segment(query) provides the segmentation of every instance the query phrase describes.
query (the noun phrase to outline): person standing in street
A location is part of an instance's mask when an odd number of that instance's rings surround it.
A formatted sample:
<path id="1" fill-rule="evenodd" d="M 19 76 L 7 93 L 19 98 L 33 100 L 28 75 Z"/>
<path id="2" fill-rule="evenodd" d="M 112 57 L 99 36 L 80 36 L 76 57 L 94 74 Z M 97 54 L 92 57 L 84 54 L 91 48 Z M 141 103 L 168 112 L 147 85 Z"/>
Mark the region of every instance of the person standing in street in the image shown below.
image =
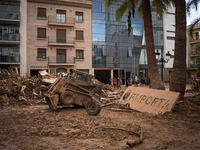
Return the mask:
<path id="1" fill-rule="evenodd" d="M 121 88 L 122 81 L 120 77 L 118 77 L 118 81 L 117 82 L 118 88 L 122 89 Z"/>
<path id="2" fill-rule="evenodd" d="M 115 78 L 113 78 L 114 90 L 117 84 L 117 79 Z"/>

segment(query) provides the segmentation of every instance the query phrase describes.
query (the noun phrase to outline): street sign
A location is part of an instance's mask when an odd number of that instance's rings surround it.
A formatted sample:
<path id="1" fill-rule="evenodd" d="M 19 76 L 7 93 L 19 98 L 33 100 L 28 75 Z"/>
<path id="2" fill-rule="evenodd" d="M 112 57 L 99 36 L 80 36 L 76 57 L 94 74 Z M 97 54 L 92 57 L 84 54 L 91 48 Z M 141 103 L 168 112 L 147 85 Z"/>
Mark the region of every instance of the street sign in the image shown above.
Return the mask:
<path id="1" fill-rule="evenodd" d="M 171 112 L 176 103 L 176 102 L 180 96 L 180 93 L 176 92 L 160 90 L 150 89 L 142 87 L 137 87 L 129 86 L 126 90 L 122 96 L 119 101 L 121 105 L 122 104 L 126 104 L 127 105 L 132 109 L 142 112 L 146 112 L 151 113 L 156 115 L 160 114 L 164 114 L 166 112 Z"/>

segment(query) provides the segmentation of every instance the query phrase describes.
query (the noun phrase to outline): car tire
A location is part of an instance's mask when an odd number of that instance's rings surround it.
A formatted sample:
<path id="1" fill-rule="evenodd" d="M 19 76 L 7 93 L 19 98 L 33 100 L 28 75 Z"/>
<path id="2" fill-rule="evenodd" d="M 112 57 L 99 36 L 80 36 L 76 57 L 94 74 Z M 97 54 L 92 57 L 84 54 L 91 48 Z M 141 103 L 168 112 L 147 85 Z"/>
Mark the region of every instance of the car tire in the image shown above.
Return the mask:
<path id="1" fill-rule="evenodd" d="M 99 114 L 101 110 L 101 106 L 100 102 L 96 99 L 91 99 L 93 100 L 88 100 L 85 105 L 86 110 L 89 115 L 95 115 Z"/>

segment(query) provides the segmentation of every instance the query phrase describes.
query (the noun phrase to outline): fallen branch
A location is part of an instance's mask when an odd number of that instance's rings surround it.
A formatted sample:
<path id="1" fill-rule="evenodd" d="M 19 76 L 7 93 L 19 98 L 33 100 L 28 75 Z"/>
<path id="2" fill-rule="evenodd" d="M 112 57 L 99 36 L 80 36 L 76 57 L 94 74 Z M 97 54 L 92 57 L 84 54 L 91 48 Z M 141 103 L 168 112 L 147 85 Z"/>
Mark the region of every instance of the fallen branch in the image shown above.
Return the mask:
<path id="1" fill-rule="evenodd" d="M 136 132 L 127 130 L 120 128 L 107 127 L 105 128 L 103 126 L 103 129 L 107 129 L 119 130 L 124 131 L 129 133 L 129 135 L 135 135 L 139 137 L 139 140 L 138 140 L 131 142 L 127 142 L 126 144 L 131 148 L 142 143 L 143 143 L 144 138 L 143 135 L 143 131 L 141 128 L 140 134 Z M 122 138 L 124 139 L 127 135 L 126 135 Z"/>
<path id="2" fill-rule="evenodd" d="M 140 139 L 133 142 L 127 142 L 126 144 L 131 148 L 142 143 L 143 143 L 144 138 L 143 137 L 143 132 L 141 128 L 140 135 Z"/>

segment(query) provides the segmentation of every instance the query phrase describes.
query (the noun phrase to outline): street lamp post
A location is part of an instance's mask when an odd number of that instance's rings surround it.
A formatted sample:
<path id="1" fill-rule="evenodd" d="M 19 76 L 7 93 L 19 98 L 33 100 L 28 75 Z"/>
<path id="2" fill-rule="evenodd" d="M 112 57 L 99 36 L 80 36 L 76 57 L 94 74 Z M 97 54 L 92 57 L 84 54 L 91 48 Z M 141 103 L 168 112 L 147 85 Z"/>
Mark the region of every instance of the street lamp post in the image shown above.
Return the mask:
<path id="1" fill-rule="evenodd" d="M 170 54 L 169 50 L 166 54 L 166 59 L 164 59 L 162 54 L 161 53 L 161 58 L 160 55 L 159 50 L 156 50 L 158 51 L 154 54 L 156 54 L 156 58 L 157 62 L 161 63 L 161 70 L 162 82 L 163 80 L 163 73 L 164 65 L 166 62 L 167 64 L 170 59 L 171 54 Z M 162 53 L 162 49 L 161 52 Z"/>

